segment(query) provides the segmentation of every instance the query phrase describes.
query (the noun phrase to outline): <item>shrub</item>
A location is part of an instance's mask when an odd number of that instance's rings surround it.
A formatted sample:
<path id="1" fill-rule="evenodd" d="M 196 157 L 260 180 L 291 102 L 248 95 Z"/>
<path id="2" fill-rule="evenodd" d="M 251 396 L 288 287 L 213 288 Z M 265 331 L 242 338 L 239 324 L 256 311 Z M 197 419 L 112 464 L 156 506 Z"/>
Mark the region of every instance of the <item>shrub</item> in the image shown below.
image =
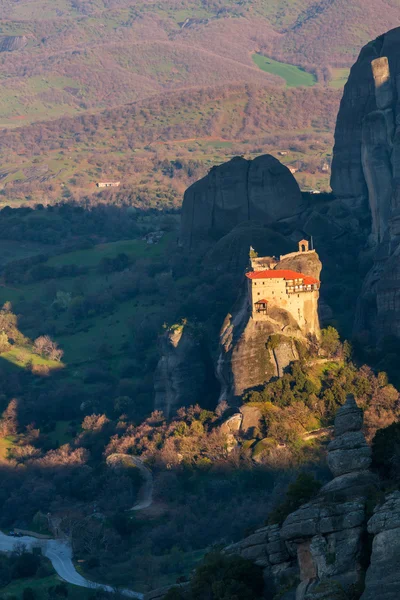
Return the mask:
<path id="1" fill-rule="evenodd" d="M 311 473 L 301 472 L 293 483 L 289 485 L 286 495 L 285 500 L 270 513 L 269 520 L 269 524 L 282 523 L 288 515 L 298 509 L 302 505 L 308 502 L 317 494 L 322 485 Z"/>
<path id="2" fill-rule="evenodd" d="M 7 334 L 4 331 L 0 333 L 0 354 L 8 351 L 10 348 L 11 347 L 9 342 Z"/>
<path id="3" fill-rule="evenodd" d="M 41 561 L 40 557 L 32 553 L 27 552 L 23 552 L 17 559 L 13 566 L 13 571 L 12 575 L 14 579 L 22 578 L 27 577 L 31 577 L 35 576 L 38 570 Z"/>
<path id="4" fill-rule="evenodd" d="M 172 588 L 166 596 L 166 600 L 178 600 L 182 598 L 189 600 L 227 600 L 239 598 L 243 600 L 256 600 L 261 599 L 263 592 L 263 580 L 262 569 L 250 561 L 238 556 L 227 556 L 218 551 L 214 551 L 207 555 L 201 565 L 197 568 L 188 588 Z"/>

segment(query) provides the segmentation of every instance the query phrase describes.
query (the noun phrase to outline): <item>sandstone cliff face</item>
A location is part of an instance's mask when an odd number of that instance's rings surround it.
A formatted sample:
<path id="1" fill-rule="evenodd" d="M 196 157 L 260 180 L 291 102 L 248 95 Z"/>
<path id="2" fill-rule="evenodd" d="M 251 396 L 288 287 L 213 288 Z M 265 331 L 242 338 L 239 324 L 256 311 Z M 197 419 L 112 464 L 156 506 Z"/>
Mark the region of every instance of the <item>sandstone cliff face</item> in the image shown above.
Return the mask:
<path id="1" fill-rule="evenodd" d="M 356 585 L 362 584 L 364 553 L 368 552 L 364 544 L 367 525 L 366 502 L 370 492 L 376 490 L 378 481 L 368 470 L 371 461 L 370 452 L 362 432 L 363 416 L 353 397 L 349 396 L 344 406 L 339 409 L 335 422 L 335 438 L 328 447 L 328 463 L 335 478 L 322 488 L 315 499 L 288 516 L 281 527 L 276 525 L 263 528 L 244 540 L 227 548 L 227 553 L 238 553 L 253 560 L 264 568 L 267 593 L 288 594 L 279 597 L 301 600 L 346 600 Z M 374 581 L 383 567 L 382 547 L 378 539 L 376 546 L 375 574 L 366 575 L 372 591 Z M 383 514 L 388 514 L 390 507 L 380 509 L 370 521 L 369 530 L 379 531 L 383 523 Z M 390 527 L 396 528 L 400 521 L 396 512 L 396 518 L 392 519 Z M 394 600 L 394 596 L 385 596 L 385 600 Z M 362 600 L 370 600 L 371 595 Z"/>
<path id="2" fill-rule="evenodd" d="M 303 338 L 295 320 L 285 311 L 278 311 L 267 321 L 260 322 L 254 321 L 251 317 L 246 286 L 244 284 L 241 296 L 234 311 L 226 317 L 221 331 L 220 340 L 220 352 L 217 364 L 217 376 L 221 386 L 220 402 L 225 401 L 235 405 L 244 392 L 264 383 L 275 376 L 281 376 L 288 365 L 299 358 L 293 338 Z M 283 336 L 280 344 L 273 349 L 267 347 L 268 338 L 274 334 L 280 334 L 284 326 L 287 336 Z"/>
<path id="3" fill-rule="evenodd" d="M 400 90 L 400 54 L 398 50 L 400 41 L 400 28 L 396 28 L 381 36 L 363 48 L 346 85 L 337 121 L 331 183 L 333 191 L 343 205 L 349 209 L 359 220 L 369 213 L 371 220 L 369 244 L 374 250 L 375 264 L 364 285 L 358 308 L 356 332 L 373 330 L 377 339 L 387 334 L 400 334 L 400 307 L 398 301 L 400 289 L 400 280 L 397 269 L 400 235 L 400 113 L 398 98 Z"/>
<path id="4" fill-rule="evenodd" d="M 189 327 L 180 326 L 165 332 L 160 341 L 161 357 L 156 370 L 154 380 L 155 397 L 154 408 L 161 411 L 168 418 L 180 407 L 193 405 L 200 402 L 202 406 L 209 406 L 212 401 L 218 394 L 218 386 L 214 376 L 213 366 L 204 343 Z"/>
<path id="5" fill-rule="evenodd" d="M 297 215 L 303 210 L 304 206 L 300 190 L 296 181 L 288 169 L 271 155 L 264 155 L 252 160 L 247 160 L 241 157 L 237 157 L 222 165 L 212 168 L 208 175 L 194 184 L 186 191 L 183 202 L 180 241 L 185 247 L 193 247 L 202 239 L 221 237 L 229 232 L 237 225 L 246 221 L 253 221 L 264 224 L 269 224 Z"/>

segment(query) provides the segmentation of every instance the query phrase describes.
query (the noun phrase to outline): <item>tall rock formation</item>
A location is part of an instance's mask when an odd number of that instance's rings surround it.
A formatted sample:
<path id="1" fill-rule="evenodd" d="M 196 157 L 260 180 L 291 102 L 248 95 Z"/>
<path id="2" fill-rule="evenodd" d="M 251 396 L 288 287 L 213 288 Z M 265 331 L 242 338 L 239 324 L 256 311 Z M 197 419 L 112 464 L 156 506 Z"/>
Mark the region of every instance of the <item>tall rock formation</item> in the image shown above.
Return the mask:
<path id="1" fill-rule="evenodd" d="M 203 407 L 211 406 L 212 401 L 218 396 L 218 385 L 214 375 L 214 369 L 210 355 L 202 337 L 188 325 L 181 325 L 170 328 L 160 339 L 160 345 L 161 357 L 157 366 L 154 378 L 155 399 L 154 406 L 155 410 L 161 410 L 168 419 L 179 407 L 194 405 L 200 402 Z"/>
<path id="2" fill-rule="evenodd" d="M 304 206 L 299 186 L 287 167 L 270 155 L 264 155 L 251 160 L 236 156 L 230 161 L 212 169 L 207 176 L 192 185 L 185 193 L 182 209 L 180 243 L 186 247 L 194 247 L 200 240 L 222 237 L 239 224 L 246 221 L 254 221 L 260 224 L 270 224 L 297 215 L 303 210 Z"/>
<path id="3" fill-rule="evenodd" d="M 261 320 L 252 317 L 248 284 L 244 283 L 238 300 L 231 313 L 227 315 L 220 333 L 220 349 L 217 364 L 217 376 L 221 386 L 220 401 L 226 401 L 230 404 L 236 404 L 245 391 L 263 384 L 275 376 L 282 376 L 286 367 L 292 362 L 298 360 L 299 356 L 296 342 L 308 345 L 307 332 L 290 312 L 279 306 L 279 300 L 268 309 L 268 315 Z M 295 253 L 295 251 L 280 261 L 275 260 L 276 269 L 296 267 L 301 273 L 319 278 L 322 265 L 316 252 Z M 317 304 L 317 299 L 308 318 L 313 324 L 315 333 L 319 331 Z"/>
<path id="4" fill-rule="evenodd" d="M 367 213 L 371 219 L 369 244 L 374 253 L 375 263 L 365 282 L 359 303 L 356 327 L 356 331 L 373 331 L 377 340 L 387 334 L 400 335 L 400 279 L 397 272 L 400 236 L 400 105 L 398 101 L 400 89 L 400 28 L 396 28 L 381 36 L 363 48 L 346 84 L 337 121 L 331 183 L 333 191 L 339 200 L 361 222 Z"/>

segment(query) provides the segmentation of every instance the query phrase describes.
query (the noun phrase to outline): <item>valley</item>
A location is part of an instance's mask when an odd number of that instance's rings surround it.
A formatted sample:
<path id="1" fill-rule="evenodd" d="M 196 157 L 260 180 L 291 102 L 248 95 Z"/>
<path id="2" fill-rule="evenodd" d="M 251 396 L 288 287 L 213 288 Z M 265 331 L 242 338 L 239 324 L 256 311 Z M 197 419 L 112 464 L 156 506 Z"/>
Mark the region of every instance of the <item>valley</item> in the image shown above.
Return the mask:
<path id="1" fill-rule="evenodd" d="M 384 600 L 395 600 L 398 593 L 400 440 L 398 261 L 399 250 L 397 93 L 399 28 L 385 33 L 400 17 L 400 1 L 262 0 L 0 0 L 0 515 L 0 600 L 104 600 L 127 597 L 162 600 L 373 600 L 382 585 Z"/>

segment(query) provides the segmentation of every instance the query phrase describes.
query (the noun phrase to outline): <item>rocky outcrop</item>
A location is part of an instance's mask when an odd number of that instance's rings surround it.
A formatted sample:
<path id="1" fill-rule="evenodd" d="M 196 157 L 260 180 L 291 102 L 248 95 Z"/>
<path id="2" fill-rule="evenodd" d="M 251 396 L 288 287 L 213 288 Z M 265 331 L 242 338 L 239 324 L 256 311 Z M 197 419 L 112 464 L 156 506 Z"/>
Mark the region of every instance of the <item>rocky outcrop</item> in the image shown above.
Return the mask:
<path id="1" fill-rule="evenodd" d="M 253 561 L 264 569 L 264 577 L 266 590 L 265 597 L 271 597 L 280 588 L 287 586 L 287 583 L 298 578 L 298 567 L 296 561 L 289 551 L 280 534 L 280 529 L 278 525 L 270 525 L 257 530 L 254 533 L 238 543 L 229 546 L 224 550 L 228 554 L 238 554 L 247 559 Z"/>
<path id="2" fill-rule="evenodd" d="M 163 412 L 165 416 L 169 417 L 180 407 L 193 405 L 201 401 L 202 406 L 209 406 L 218 395 L 218 385 L 215 378 L 213 365 L 205 343 L 199 335 L 189 326 L 179 325 L 168 330 L 160 339 L 160 346 L 161 356 L 154 376 L 155 400 L 154 408 Z"/>
<path id="3" fill-rule="evenodd" d="M 257 434 L 262 426 L 263 417 L 262 412 L 258 406 L 242 405 L 239 410 L 242 416 L 241 427 L 240 432 L 241 430 L 242 435 L 249 438 L 253 438 L 257 437 Z"/>
<path id="4" fill-rule="evenodd" d="M 372 341 L 377 341 L 385 335 L 400 335 L 400 277 L 398 271 L 398 257 L 400 250 L 400 116 L 398 98 L 400 87 L 400 55 L 398 49 L 400 41 L 400 28 L 396 28 L 381 36 L 363 48 L 346 85 L 337 121 L 331 183 L 333 191 L 343 205 L 348 208 L 359 222 L 369 213 L 371 221 L 369 241 L 374 253 L 375 263 L 365 281 L 359 302 L 355 329 L 367 336 L 371 330 L 374 335 Z"/>
<path id="5" fill-rule="evenodd" d="M 345 405 L 339 409 L 335 421 L 335 439 L 328 445 L 328 464 L 335 478 L 323 487 L 315 499 L 287 517 L 281 528 L 281 536 L 297 553 L 301 581 L 298 587 L 296 598 L 311 600 L 319 597 L 322 582 L 324 594 L 337 593 L 338 584 L 345 592 L 361 583 L 363 568 L 363 545 L 366 529 L 367 517 L 366 506 L 368 495 L 377 488 L 377 480 L 368 470 L 371 460 L 371 453 L 361 429 L 363 424 L 363 414 L 352 396 L 348 396 Z"/>
<path id="6" fill-rule="evenodd" d="M 299 358 L 293 337 L 303 339 L 296 322 L 287 311 L 276 311 L 269 321 L 261 322 L 253 320 L 249 311 L 247 290 L 245 286 L 241 297 L 232 313 L 227 316 L 222 328 L 220 338 L 220 351 L 217 363 L 217 376 L 221 386 L 220 402 L 225 400 L 230 404 L 235 404 L 245 392 L 268 381 L 274 376 L 280 376 L 291 362 Z M 271 335 L 275 334 L 280 335 L 284 326 L 287 335 L 282 335 L 280 343 L 275 345 L 273 349 L 268 347 L 268 341 Z"/>
<path id="7" fill-rule="evenodd" d="M 388 496 L 383 504 L 377 506 L 368 524 L 368 532 L 374 536 L 372 548 L 371 562 L 366 575 L 365 590 L 360 600 L 397 600 L 400 596 L 400 492 L 397 491 Z"/>
<path id="8" fill-rule="evenodd" d="M 260 256 L 276 254 L 284 254 L 291 251 L 293 244 L 282 235 L 268 228 L 267 226 L 250 221 L 248 222 L 243 222 L 216 242 L 206 255 L 205 260 L 205 268 L 213 271 L 216 275 L 221 272 L 228 272 L 237 276 L 241 279 L 245 270 L 247 269 L 249 260 L 249 249 L 251 245 L 256 249 Z"/>
<path id="9" fill-rule="evenodd" d="M 365 540 L 367 529 L 367 499 L 371 491 L 376 492 L 378 482 L 368 469 L 371 459 L 370 452 L 362 432 L 363 415 L 352 396 L 348 396 L 345 405 L 340 408 L 335 419 L 335 439 L 328 445 L 328 463 L 334 476 L 333 480 L 321 488 L 316 498 L 289 515 L 280 527 L 276 525 L 260 529 L 244 540 L 227 548 L 227 553 L 238 553 L 253 560 L 263 568 L 268 590 L 272 593 L 288 593 L 285 597 L 300 600 L 347 600 L 362 582 L 366 549 Z M 379 524 L 384 522 L 379 510 L 370 522 L 369 529 L 379 529 Z M 393 527 L 400 526 L 400 493 L 398 497 L 399 516 L 392 520 Z M 372 600 L 372 595 L 365 598 Z"/>
<path id="10" fill-rule="evenodd" d="M 308 345 L 307 332 L 302 330 L 292 314 L 282 308 L 270 306 L 266 320 L 253 320 L 250 310 L 247 286 L 243 284 L 239 298 L 233 310 L 226 318 L 220 333 L 220 347 L 216 373 L 221 387 L 220 402 L 225 400 L 230 404 L 236 404 L 245 392 L 265 383 L 273 377 L 281 377 L 290 364 L 299 359 L 298 343 Z M 278 263 L 277 269 L 295 269 L 305 274 L 319 277 L 322 267 L 317 252 L 308 253 L 292 253 Z M 314 331 L 319 331 L 317 307 L 312 305 L 309 309 L 308 320 Z M 274 336 L 274 342 L 269 344 L 271 336 Z"/>
<path id="11" fill-rule="evenodd" d="M 292 253 L 292 255 L 284 256 L 281 259 L 279 263 L 279 269 L 287 269 L 306 274 L 320 280 L 320 277 L 322 269 L 322 264 L 318 255 L 316 252 L 305 252 L 303 253 Z"/>
<path id="12" fill-rule="evenodd" d="M 182 209 L 180 243 L 186 247 L 194 247 L 200 240 L 221 238 L 243 221 L 252 221 L 263 224 L 271 224 L 299 214 L 305 207 L 298 184 L 289 170 L 271 155 L 262 155 L 253 160 L 237 157 L 226 163 L 217 167 L 213 167 L 207 176 L 192 185 L 185 193 Z"/>

